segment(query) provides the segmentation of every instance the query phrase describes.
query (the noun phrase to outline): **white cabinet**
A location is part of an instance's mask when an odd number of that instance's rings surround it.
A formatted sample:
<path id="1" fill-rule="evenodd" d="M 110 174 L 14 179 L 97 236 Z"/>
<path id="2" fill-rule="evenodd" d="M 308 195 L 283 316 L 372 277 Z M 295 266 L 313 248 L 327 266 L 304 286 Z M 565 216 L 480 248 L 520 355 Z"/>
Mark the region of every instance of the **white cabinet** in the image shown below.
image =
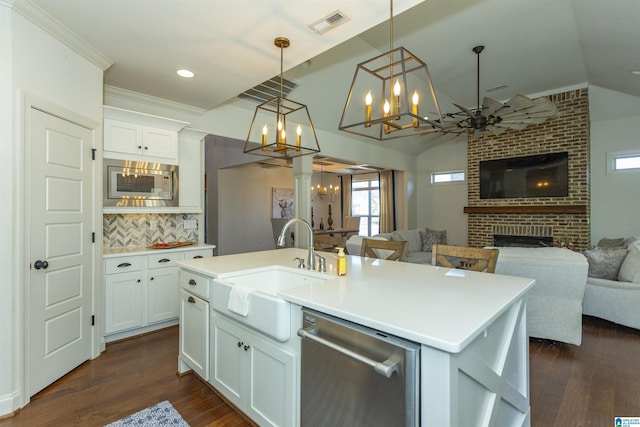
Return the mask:
<path id="1" fill-rule="evenodd" d="M 180 319 L 179 342 L 179 372 L 185 372 L 190 368 L 205 380 L 209 380 L 209 356 L 210 347 L 209 320 L 210 306 L 209 299 L 211 295 L 211 278 L 187 271 L 183 269 L 180 273 Z"/>
<path id="2" fill-rule="evenodd" d="M 180 305 L 179 300 L 179 275 L 180 269 L 175 262 L 179 260 L 212 256 L 213 249 L 205 249 L 161 251 L 153 254 L 120 256 L 105 258 L 104 263 L 105 328 L 106 342 L 139 334 L 178 323 Z"/>
<path id="3" fill-rule="evenodd" d="M 275 343 L 259 334 L 240 326 L 213 311 L 211 317 L 211 350 L 210 383 L 222 394 L 259 425 L 280 426 L 295 426 L 297 417 L 296 402 L 296 355 L 290 348 Z"/>
<path id="4" fill-rule="evenodd" d="M 122 155 L 127 159 L 132 159 L 132 156 L 142 156 L 145 158 L 152 157 L 156 159 L 161 159 L 162 163 L 177 164 L 178 154 L 178 136 L 177 132 L 165 129 L 143 126 L 138 124 L 108 119 L 104 119 L 104 145 L 105 157 L 114 158 L 118 158 Z"/>
<path id="5" fill-rule="evenodd" d="M 106 333 L 111 333 L 119 331 L 141 327 L 143 324 L 143 313 L 141 309 L 143 294 L 143 273 L 140 271 L 129 273 L 124 273 L 107 275 L 105 279 L 106 301 L 106 306 L 110 308 L 106 311 L 105 320 L 105 327 Z"/>
<path id="6" fill-rule="evenodd" d="M 206 132 L 189 129 L 185 129 L 179 133 L 179 169 L 180 207 L 182 212 L 199 213 L 203 211 L 204 189 L 204 144 L 203 140 L 207 134 Z"/>
<path id="7" fill-rule="evenodd" d="M 136 160 L 150 162 L 172 164 L 178 164 L 178 131 L 189 123 L 171 119 L 110 107 L 104 107 L 104 157 L 126 160 Z"/>

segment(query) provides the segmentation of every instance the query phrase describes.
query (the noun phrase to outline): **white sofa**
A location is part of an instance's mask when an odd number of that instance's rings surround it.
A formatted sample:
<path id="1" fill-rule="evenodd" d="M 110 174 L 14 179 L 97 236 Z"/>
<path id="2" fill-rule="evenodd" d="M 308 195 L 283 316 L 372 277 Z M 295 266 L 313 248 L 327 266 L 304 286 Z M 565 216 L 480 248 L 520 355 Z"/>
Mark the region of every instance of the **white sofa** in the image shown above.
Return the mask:
<path id="1" fill-rule="evenodd" d="M 588 262 L 584 255 L 564 248 L 546 247 L 538 248 L 500 247 L 495 273 L 536 279 L 536 284 L 529 293 L 527 304 L 527 322 L 529 336 L 560 341 L 577 345 L 581 345 L 582 329 L 583 298 L 585 291 L 588 267 Z"/>
<path id="2" fill-rule="evenodd" d="M 431 250 L 432 244 L 437 243 L 447 244 L 446 231 L 433 230 L 426 228 L 424 229 L 398 230 L 388 233 L 381 233 L 372 237 L 362 236 L 351 236 L 345 244 L 348 254 L 355 255 L 360 255 L 360 251 L 363 238 L 379 239 L 384 240 L 399 240 L 408 242 L 408 250 L 406 262 L 422 264 L 431 264 L 432 253 Z"/>
<path id="3" fill-rule="evenodd" d="M 587 277 L 586 289 L 584 298 L 583 309 L 584 314 L 601 318 L 625 326 L 640 329 L 640 235 L 625 240 L 622 248 L 593 248 L 585 252 L 590 263 L 589 275 L 599 277 Z M 603 266 L 597 263 L 607 263 Z"/>

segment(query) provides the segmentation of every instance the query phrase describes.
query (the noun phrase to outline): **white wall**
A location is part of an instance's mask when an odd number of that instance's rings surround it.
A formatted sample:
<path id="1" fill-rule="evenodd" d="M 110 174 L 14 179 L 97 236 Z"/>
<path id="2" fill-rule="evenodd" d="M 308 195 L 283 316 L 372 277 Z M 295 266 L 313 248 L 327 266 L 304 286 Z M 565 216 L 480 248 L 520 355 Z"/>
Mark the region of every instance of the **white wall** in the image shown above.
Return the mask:
<path id="1" fill-rule="evenodd" d="M 97 123 L 102 122 L 102 97 L 103 71 L 31 23 L 4 3 L 0 2 L 0 104 L 0 169 L 3 181 L 1 198 L 11 207 L 0 210 L 0 240 L 5 243 L 0 246 L 0 296 L 0 390 L 0 416 L 10 413 L 19 408 L 26 399 L 22 379 L 25 358 L 23 352 L 23 290 L 26 285 L 24 274 L 27 270 L 29 260 L 24 257 L 23 235 L 26 224 L 22 221 L 25 216 L 23 196 L 25 192 L 22 176 L 24 168 L 23 104 L 25 95 L 33 96 Z"/>
<path id="2" fill-rule="evenodd" d="M 421 228 L 427 227 L 436 230 L 446 230 L 448 243 L 464 246 L 468 244 L 467 225 L 467 214 L 462 212 L 467 203 L 467 182 L 455 183 L 431 184 L 430 180 L 432 172 L 443 172 L 459 170 L 464 170 L 466 176 L 467 160 L 467 148 L 466 137 L 462 137 L 455 140 L 436 145 L 418 156 L 417 189 L 418 196 L 417 211 L 417 226 Z"/>
<path id="3" fill-rule="evenodd" d="M 593 86 L 589 86 L 589 102 L 591 129 L 591 231 L 592 244 L 596 243 L 602 238 L 626 237 L 640 234 L 640 172 L 620 173 L 607 175 L 607 153 L 632 150 L 640 151 L 640 98 Z"/>

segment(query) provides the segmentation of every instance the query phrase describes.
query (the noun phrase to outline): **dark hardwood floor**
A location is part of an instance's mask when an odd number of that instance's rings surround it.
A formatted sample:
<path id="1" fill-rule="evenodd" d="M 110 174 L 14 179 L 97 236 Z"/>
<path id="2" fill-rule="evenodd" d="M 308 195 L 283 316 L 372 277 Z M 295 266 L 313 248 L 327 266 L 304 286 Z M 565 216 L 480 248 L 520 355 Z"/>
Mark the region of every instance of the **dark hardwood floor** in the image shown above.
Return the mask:
<path id="1" fill-rule="evenodd" d="M 14 416 L 0 421 L 0 427 L 20 426 L 101 426 L 164 400 L 169 400 L 191 427 L 208 426 L 234 427 L 252 425 L 236 413 L 194 375 L 177 376 L 178 328 L 174 327 L 156 333 L 108 345 L 106 350 L 98 359 L 87 362 L 32 398 L 32 402 Z M 546 340 L 530 339 L 530 387 L 533 427 L 569 426 L 612 426 L 614 416 L 640 416 L 640 331 L 615 325 L 599 319 L 585 316 L 583 322 L 583 338 L 581 347 Z"/>

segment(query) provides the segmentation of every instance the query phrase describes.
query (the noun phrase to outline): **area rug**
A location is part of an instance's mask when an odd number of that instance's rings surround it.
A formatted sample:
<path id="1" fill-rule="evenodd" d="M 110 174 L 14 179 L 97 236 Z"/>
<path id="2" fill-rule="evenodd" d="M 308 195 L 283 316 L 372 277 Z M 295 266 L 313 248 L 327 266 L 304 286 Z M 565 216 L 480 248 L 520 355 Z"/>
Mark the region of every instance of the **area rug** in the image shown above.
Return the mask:
<path id="1" fill-rule="evenodd" d="M 156 427 L 189 427 L 189 426 L 171 404 L 169 401 L 163 401 L 155 405 L 135 413 L 105 426 L 106 427 L 120 427 L 133 426 Z"/>

